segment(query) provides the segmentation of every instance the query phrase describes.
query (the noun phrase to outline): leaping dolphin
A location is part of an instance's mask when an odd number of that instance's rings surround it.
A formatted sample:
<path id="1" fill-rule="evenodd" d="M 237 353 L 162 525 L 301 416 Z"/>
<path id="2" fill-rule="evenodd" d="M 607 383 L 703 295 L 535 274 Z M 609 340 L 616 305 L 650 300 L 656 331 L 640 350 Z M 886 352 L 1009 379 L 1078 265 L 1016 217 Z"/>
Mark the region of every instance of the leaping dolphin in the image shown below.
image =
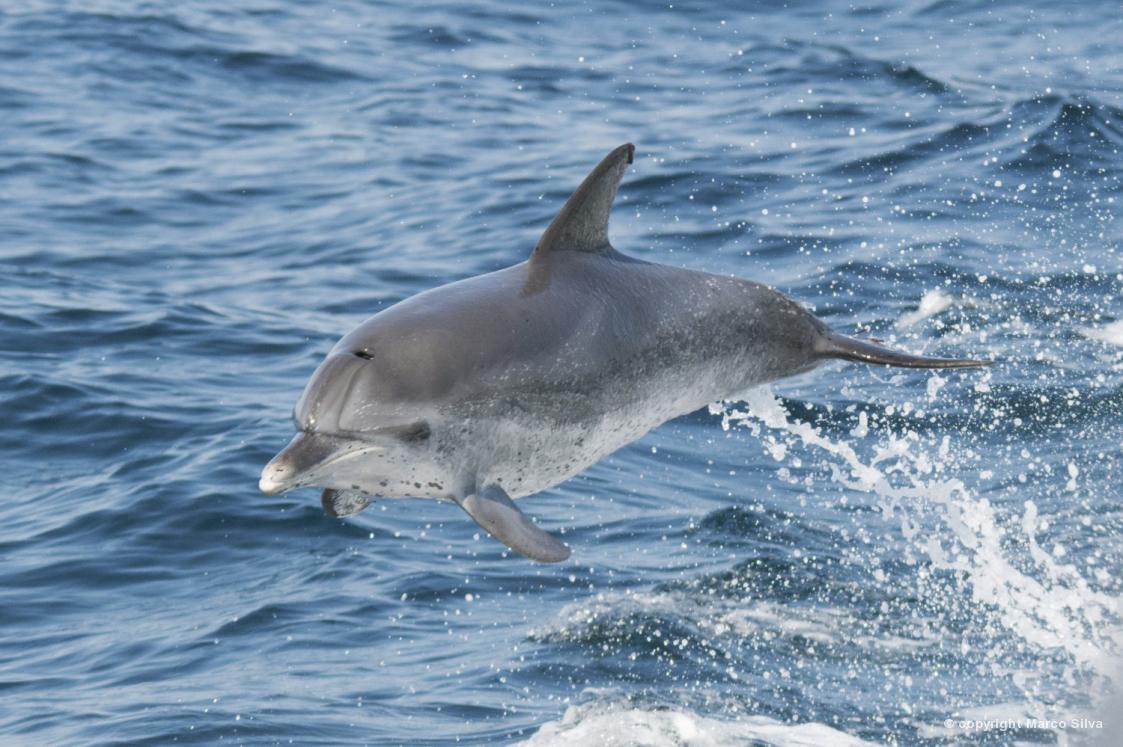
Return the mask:
<path id="1" fill-rule="evenodd" d="M 323 486 L 322 506 L 330 516 L 351 516 L 379 497 L 424 497 L 455 502 L 495 539 L 533 560 L 558 563 L 570 555 L 569 547 L 531 521 L 512 500 L 551 488 L 668 420 L 774 380 L 804 372 L 832 359 L 917 368 L 955 368 L 985 365 L 987 360 L 919 357 L 835 333 L 796 302 L 772 289 L 748 280 L 693 271 L 634 259 L 615 250 L 607 237 L 610 210 L 626 167 L 633 162 L 634 146 L 628 143 L 613 150 L 592 170 L 545 231 L 527 262 L 422 292 L 374 315 L 340 340 L 314 373 L 293 411 L 298 434 L 262 471 L 259 489 L 268 495 L 304 486 Z"/>

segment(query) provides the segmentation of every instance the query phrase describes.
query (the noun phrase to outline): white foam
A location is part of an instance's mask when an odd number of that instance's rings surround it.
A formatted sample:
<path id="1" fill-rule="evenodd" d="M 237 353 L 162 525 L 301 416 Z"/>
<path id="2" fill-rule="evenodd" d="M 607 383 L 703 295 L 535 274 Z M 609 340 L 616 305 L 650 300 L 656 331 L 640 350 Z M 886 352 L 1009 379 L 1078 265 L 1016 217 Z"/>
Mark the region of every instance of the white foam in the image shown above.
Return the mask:
<path id="1" fill-rule="evenodd" d="M 742 599 L 702 593 L 690 588 L 671 592 L 648 592 L 632 590 L 602 592 L 589 599 L 568 605 L 561 610 L 554 621 L 531 630 L 529 636 L 534 639 L 579 640 L 592 626 L 627 626 L 631 631 L 637 614 L 650 618 L 671 618 L 713 645 L 721 645 L 724 639 L 735 643 L 759 636 L 761 640 L 770 640 L 798 638 L 824 645 L 851 645 L 868 652 L 881 651 L 889 655 L 901 652 L 913 652 L 936 645 L 940 639 L 933 620 L 919 616 L 912 618 L 910 630 L 916 637 L 906 637 L 870 631 L 867 623 L 857 617 L 848 609 L 823 606 L 800 606 L 759 599 Z"/>
<path id="2" fill-rule="evenodd" d="M 926 319 L 934 316 L 951 307 L 954 302 L 953 298 L 944 293 L 940 288 L 925 292 L 922 296 L 916 310 L 903 314 L 894 325 L 896 329 L 904 329 L 912 326 Z"/>
<path id="3" fill-rule="evenodd" d="M 1092 328 L 1090 327 L 1080 328 L 1079 331 L 1085 337 L 1117 346 L 1123 347 L 1123 320 L 1117 320 L 1102 327 Z"/>
<path id="4" fill-rule="evenodd" d="M 738 606 L 732 606 L 706 624 L 715 635 L 731 635 L 742 638 L 762 632 L 772 635 L 795 636 L 825 645 L 845 643 L 867 651 L 878 649 L 890 652 L 915 651 L 936 645 L 936 638 L 907 638 L 885 634 L 874 636 L 861 634 L 862 622 L 846 609 L 823 607 L 806 607 L 794 608 L 788 605 L 768 602 L 757 602 Z M 913 629 L 924 634 L 928 629 L 921 626 L 920 620 L 913 619 Z"/>
<path id="5" fill-rule="evenodd" d="M 522 745 L 529 747 L 588 745 L 619 747 L 642 745 L 646 747 L 736 747 L 753 742 L 761 742 L 779 747 L 821 747 L 825 745 L 852 747 L 870 744 L 846 733 L 819 723 L 788 724 L 760 715 L 716 718 L 680 709 L 657 710 L 637 708 L 621 703 L 595 701 L 588 704 L 569 707 L 561 719 L 544 725 Z"/>

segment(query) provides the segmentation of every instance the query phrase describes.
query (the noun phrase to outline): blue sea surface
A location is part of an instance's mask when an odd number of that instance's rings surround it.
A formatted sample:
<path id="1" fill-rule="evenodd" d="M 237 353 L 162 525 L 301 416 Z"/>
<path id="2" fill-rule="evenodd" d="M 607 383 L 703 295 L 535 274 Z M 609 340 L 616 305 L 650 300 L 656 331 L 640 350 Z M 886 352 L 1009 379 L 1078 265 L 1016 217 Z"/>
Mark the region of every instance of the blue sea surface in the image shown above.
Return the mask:
<path id="1" fill-rule="evenodd" d="M 29 0 L 0 7 L 0 744 L 262 744 L 1123 744 L 1118 695 L 1123 622 L 1123 17 L 1117 2 L 956 1 L 739 3 L 655 2 L 552 3 L 84 2 Z M 337 338 L 370 315 L 427 288 L 521 262 L 572 189 L 606 152 L 627 140 L 638 146 L 615 209 L 610 235 L 619 250 L 643 259 L 772 283 L 838 329 L 927 354 L 994 357 L 993 368 L 940 373 L 838 364 L 669 423 L 567 482 L 519 504 L 574 549 L 563 565 L 533 564 L 491 540 L 453 504 L 387 500 L 346 521 L 326 517 L 312 489 L 267 498 L 256 490 L 261 468 L 292 436 L 291 410 L 307 379 Z"/>

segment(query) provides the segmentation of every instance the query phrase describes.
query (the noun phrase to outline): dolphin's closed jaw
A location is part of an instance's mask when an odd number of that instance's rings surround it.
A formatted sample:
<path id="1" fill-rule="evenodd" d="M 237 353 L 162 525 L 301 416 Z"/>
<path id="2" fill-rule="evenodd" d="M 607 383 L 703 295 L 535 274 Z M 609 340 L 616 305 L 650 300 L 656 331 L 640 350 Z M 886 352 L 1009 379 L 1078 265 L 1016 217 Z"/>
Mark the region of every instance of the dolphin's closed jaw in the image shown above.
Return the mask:
<path id="1" fill-rule="evenodd" d="M 324 460 L 330 453 L 326 438 L 317 437 L 305 432 L 300 432 L 264 467 L 259 482 L 259 490 L 268 495 L 275 495 L 297 486 L 298 477 Z"/>
<path id="2" fill-rule="evenodd" d="M 382 450 L 380 446 L 324 433 L 302 431 L 295 436 L 290 443 L 267 464 L 263 470 L 259 482 L 259 490 L 268 495 L 275 495 L 294 488 L 318 484 L 315 480 L 325 478 L 324 470 L 344 461 Z"/>

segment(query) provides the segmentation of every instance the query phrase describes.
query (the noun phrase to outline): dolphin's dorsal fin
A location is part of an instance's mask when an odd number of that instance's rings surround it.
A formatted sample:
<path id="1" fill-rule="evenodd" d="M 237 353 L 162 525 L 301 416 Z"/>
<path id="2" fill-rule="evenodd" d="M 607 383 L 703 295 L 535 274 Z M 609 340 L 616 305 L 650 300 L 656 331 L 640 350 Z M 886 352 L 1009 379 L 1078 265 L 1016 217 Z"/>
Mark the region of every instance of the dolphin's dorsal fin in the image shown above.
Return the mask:
<path id="1" fill-rule="evenodd" d="M 610 248 L 608 237 L 608 222 L 611 209 L 619 185 L 627 166 L 633 162 L 634 146 L 629 142 L 613 150 L 594 168 L 568 200 L 542 235 L 532 255 L 532 259 L 558 251 L 599 252 Z"/>

